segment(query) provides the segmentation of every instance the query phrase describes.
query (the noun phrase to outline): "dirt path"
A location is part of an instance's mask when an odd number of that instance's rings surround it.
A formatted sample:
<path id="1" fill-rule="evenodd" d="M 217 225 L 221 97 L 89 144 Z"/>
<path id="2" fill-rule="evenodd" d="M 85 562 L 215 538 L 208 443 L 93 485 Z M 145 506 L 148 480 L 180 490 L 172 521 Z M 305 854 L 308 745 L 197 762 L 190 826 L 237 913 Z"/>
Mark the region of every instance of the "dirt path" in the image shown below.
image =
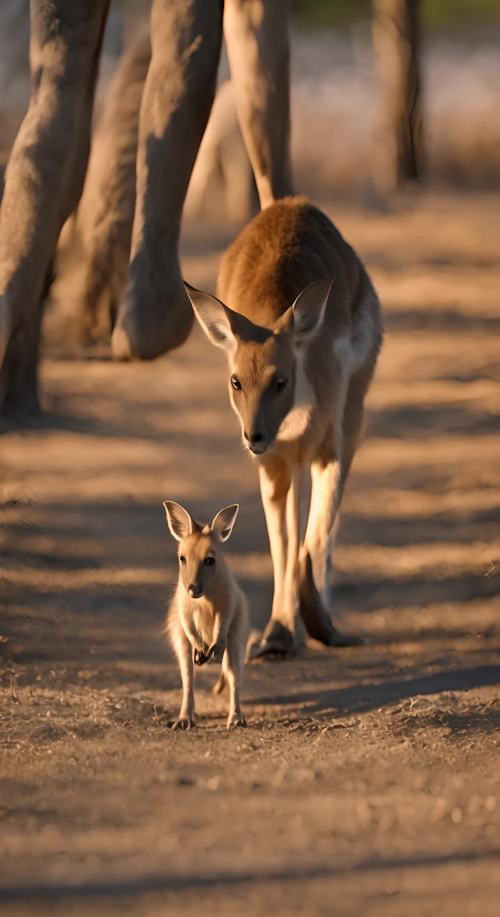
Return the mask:
<path id="1" fill-rule="evenodd" d="M 370 402 L 370 424 L 350 481 L 337 551 L 337 616 L 343 625 L 366 636 L 371 645 L 341 652 L 312 647 L 297 661 L 249 666 L 244 694 L 249 730 L 226 734 L 224 702 L 208 693 L 217 673 L 202 672 L 199 681 L 200 727 L 191 735 L 172 734 L 164 726 L 179 704 L 178 677 L 162 643 L 163 608 L 175 578 L 174 547 L 166 533 L 160 502 L 167 496 L 185 501 L 202 516 L 237 498 L 243 506 L 231 550 L 235 569 L 247 591 L 256 624 L 267 615 L 271 572 L 254 468 L 240 448 L 236 423 L 226 403 L 223 360 L 196 333 L 181 352 L 150 365 L 117 366 L 103 360 L 45 361 L 43 375 L 49 415 L 24 430 L 7 429 L 0 442 L 2 509 L 3 686 L 1 700 L 1 905 L 12 914 L 258 914 L 419 915 L 494 915 L 500 896 L 499 626 L 500 500 L 499 288 L 500 195 L 427 196 L 416 209 L 384 218 L 340 207 L 336 221 L 368 262 L 386 307 L 388 336 Z M 217 255 L 186 246 L 184 273 L 196 285 L 213 285 Z"/>

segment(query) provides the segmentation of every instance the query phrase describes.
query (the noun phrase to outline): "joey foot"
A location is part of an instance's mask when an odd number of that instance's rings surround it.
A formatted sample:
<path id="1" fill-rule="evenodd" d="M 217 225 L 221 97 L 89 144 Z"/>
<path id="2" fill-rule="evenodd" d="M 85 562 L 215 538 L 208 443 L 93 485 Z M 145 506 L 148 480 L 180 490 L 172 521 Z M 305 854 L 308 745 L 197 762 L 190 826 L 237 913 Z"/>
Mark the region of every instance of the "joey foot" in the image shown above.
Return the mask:
<path id="1" fill-rule="evenodd" d="M 194 718 L 190 716 L 186 717 L 180 716 L 178 719 L 171 722 L 167 725 L 174 731 L 186 731 L 195 728 L 196 724 Z"/>

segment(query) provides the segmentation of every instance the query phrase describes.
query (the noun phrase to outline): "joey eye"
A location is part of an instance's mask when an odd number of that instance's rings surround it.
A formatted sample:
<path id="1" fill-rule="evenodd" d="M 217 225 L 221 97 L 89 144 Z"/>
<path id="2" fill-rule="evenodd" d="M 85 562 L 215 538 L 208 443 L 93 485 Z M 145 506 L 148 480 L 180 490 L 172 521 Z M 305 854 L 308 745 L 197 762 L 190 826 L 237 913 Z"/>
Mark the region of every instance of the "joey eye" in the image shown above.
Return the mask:
<path id="1" fill-rule="evenodd" d="M 287 384 L 288 379 L 277 379 L 275 382 L 275 391 L 279 393 L 283 391 L 285 388 Z"/>
<path id="2" fill-rule="evenodd" d="M 232 387 L 236 390 L 241 390 L 242 386 L 240 381 L 237 376 L 233 375 L 231 377 L 231 383 Z"/>
<path id="3" fill-rule="evenodd" d="M 179 560 L 181 564 L 185 564 L 186 562 L 186 557 L 184 555 L 180 555 L 179 558 Z"/>
<path id="4" fill-rule="evenodd" d="M 204 560 L 204 565 L 207 566 L 213 566 L 215 563 L 215 558 L 211 556 L 207 556 Z"/>

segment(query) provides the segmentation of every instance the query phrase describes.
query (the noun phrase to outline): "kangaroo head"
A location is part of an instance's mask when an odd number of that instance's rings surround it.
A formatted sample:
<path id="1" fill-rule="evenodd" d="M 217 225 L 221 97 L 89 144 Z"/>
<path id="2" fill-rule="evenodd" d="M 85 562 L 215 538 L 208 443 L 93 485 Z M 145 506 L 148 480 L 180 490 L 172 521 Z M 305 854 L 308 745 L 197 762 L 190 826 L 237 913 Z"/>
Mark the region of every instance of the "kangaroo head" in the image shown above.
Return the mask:
<path id="1" fill-rule="evenodd" d="M 211 294 L 197 290 L 186 284 L 186 288 L 198 320 L 211 342 L 226 351 L 229 367 L 229 395 L 232 406 L 240 420 L 244 444 L 255 455 L 263 454 L 272 444 L 282 423 L 294 405 L 297 358 L 297 354 L 305 349 L 321 325 L 331 286 L 326 280 L 309 284 L 270 328 L 255 324 L 245 316 L 231 309 Z"/>
<path id="2" fill-rule="evenodd" d="M 221 543 L 229 540 L 239 509 L 238 504 L 231 505 L 219 511 L 210 524 L 201 524 L 196 522 L 187 510 L 175 501 L 164 501 L 164 506 L 170 531 L 179 544 L 178 551 L 180 577 L 185 590 L 191 598 L 197 599 L 210 594 L 217 576 L 217 567 L 221 557 Z"/>

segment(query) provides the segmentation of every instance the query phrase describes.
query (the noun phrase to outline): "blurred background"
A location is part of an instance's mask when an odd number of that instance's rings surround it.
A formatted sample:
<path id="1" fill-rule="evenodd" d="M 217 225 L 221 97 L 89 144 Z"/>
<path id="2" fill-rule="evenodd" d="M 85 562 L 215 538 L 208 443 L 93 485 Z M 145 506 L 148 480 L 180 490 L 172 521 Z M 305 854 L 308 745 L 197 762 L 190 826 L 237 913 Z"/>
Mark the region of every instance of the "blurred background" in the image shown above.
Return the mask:
<path id="1" fill-rule="evenodd" d="M 388 9 L 399 15 L 405 6 L 418 8 L 418 22 L 412 36 L 421 89 L 417 124 L 420 176 L 427 182 L 454 183 L 478 187 L 500 182 L 500 4 L 495 0 L 425 0 L 407 4 L 396 0 L 292 0 L 292 152 L 297 189 L 312 194 L 329 190 L 338 195 L 359 195 L 394 184 L 394 165 L 387 150 L 387 124 L 397 118 L 397 94 L 404 94 L 402 70 L 393 54 L 397 38 L 383 25 Z M 0 130 L 1 162 L 3 166 L 28 100 L 28 0 L 2 0 L 0 7 Z M 228 171 L 227 156 L 238 168 L 244 156 L 230 99 L 221 105 L 222 115 L 214 110 L 215 124 L 202 152 L 211 162 L 197 172 L 187 211 L 209 213 L 214 209 L 213 192 Z M 140 0 L 116 0 L 112 3 L 102 63 L 99 96 L 101 105 L 120 54 L 146 32 L 149 4 Z M 231 219 L 245 206 L 239 194 L 237 202 L 227 207 Z M 221 80 L 228 76 L 224 60 L 221 66 Z M 403 35 L 401 53 L 408 53 Z M 221 206 L 215 206 L 219 221 Z"/>

